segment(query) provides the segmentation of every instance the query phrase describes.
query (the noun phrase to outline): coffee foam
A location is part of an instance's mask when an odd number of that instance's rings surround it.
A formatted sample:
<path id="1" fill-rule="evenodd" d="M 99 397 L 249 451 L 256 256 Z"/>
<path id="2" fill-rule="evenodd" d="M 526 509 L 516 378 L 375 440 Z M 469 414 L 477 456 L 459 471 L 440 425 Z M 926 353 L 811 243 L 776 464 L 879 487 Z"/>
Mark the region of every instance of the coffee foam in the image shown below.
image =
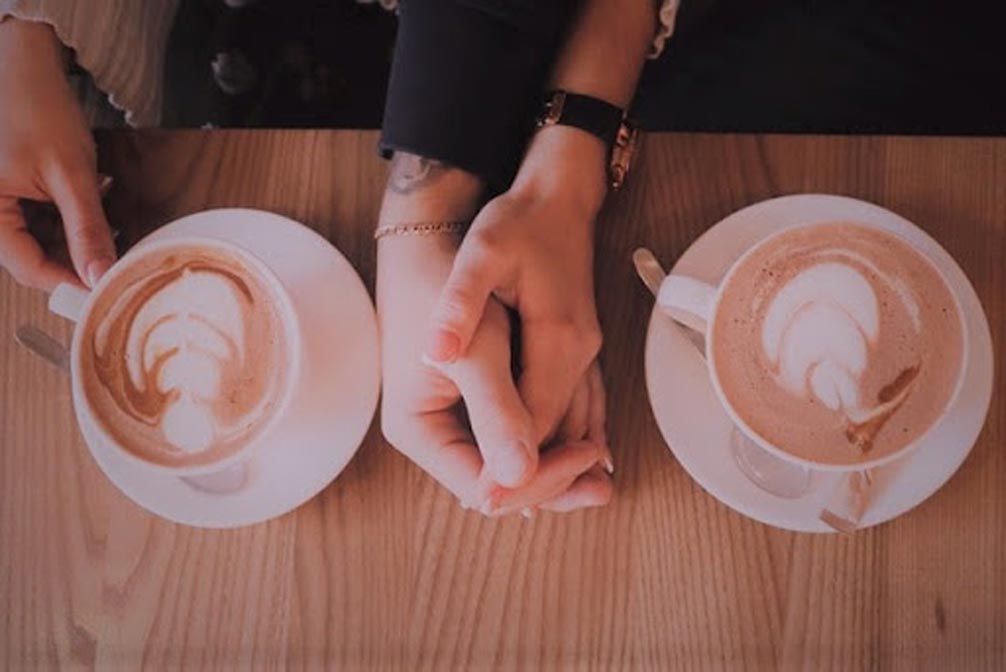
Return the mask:
<path id="1" fill-rule="evenodd" d="M 724 290 L 713 331 L 713 346 L 722 390 L 747 425 L 772 444 L 809 460 L 830 463 L 852 463 L 883 457 L 915 439 L 937 419 L 955 386 L 963 344 L 956 304 L 939 275 L 918 253 L 897 238 L 866 227 L 837 223 L 811 226 L 781 234 L 754 253 L 737 268 Z"/>
<path id="2" fill-rule="evenodd" d="M 163 249 L 133 262 L 104 289 L 84 328 L 82 371 L 85 392 L 97 418 L 124 448 L 149 461 L 174 466 L 212 464 L 239 450 L 268 419 L 282 392 L 288 366 L 285 334 L 267 283 L 235 254 L 188 245 L 183 247 Z"/>

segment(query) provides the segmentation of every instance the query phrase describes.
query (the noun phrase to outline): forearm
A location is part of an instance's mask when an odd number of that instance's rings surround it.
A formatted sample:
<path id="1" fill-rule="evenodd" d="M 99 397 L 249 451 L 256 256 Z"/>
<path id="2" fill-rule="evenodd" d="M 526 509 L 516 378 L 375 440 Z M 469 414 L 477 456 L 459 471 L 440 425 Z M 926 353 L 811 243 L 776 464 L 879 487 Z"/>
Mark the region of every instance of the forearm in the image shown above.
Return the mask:
<path id="1" fill-rule="evenodd" d="M 481 206 L 484 183 L 472 174 L 431 159 L 397 151 L 392 159 L 391 168 L 382 202 L 379 225 L 456 221 L 469 221 Z M 426 318 L 447 275 L 462 235 L 449 233 L 428 235 L 388 235 L 378 240 L 378 271 L 377 294 L 379 311 L 397 304 L 410 315 L 421 321 Z M 401 288 L 407 285 L 410 291 L 402 293 Z"/>
<path id="2" fill-rule="evenodd" d="M 385 402 L 412 396 L 423 398 L 430 396 L 431 390 L 417 389 L 414 385 L 431 384 L 430 379 L 403 374 L 414 370 L 421 358 L 422 339 L 417 336 L 427 322 L 451 269 L 462 235 L 448 233 L 428 235 L 386 235 L 378 241 L 376 297 L 382 342 L 385 375 L 395 377 L 395 381 L 386 381 Z M 397 152 L 393 156 L 378 225 L 446 221 L 466 221 L 472 217 L 481 204 L 483 183 L 469 173 L 423 157 Z"/>
<path id="3" fill-rule="evenodd" d="M 47 66 L 54 72 L 62 73 L 65 63 L 61 44 L 50 26 L 43 23 L 30 22 L 12 18 L 0 21 L 0 76 L 17 64 L 17 59 L 30 58 Z"/>
<path id="4" fill-rule="evenodd" d="M 443 160 L 484 178 L 496 192 L 509 186 L 524 150 L 540 94 L 545 85 L 568 18 L 569 1 L 500 2 L 496 0 L 410 0 L 400 5 L 398 31 L 388 86 L 380 148 L 386 156 L 391 150 L 410 152 Z"/>
<path id="5" fill-rule="evenodd" d="M 471 173 L 430 158 L 402 152 L 395 152 L 392 158 L 391 167 L 382 202 L 379 220 L 379 225 L 424 222 L 470 220 L 478 210 L 485 186 L 484 181 Z"/>
<path id="6" fill-rule="evenodd" d="M 652 0 L 586 0 L 557 59 L 550 77 L 550 87 L 599 98 L 622 108 L 629 108 L 655 30 L 656 18 Z M 556 125 L 540 129 L 530 144 L 515 183 L 516 188 L 551 194 L 558 193 L 582 213 L 581 222 L 591 222 L 606 194 L 608 149 L 599 138 L 578 129 Z"/>
<path id="7" fill-rule="evenodd" d="M 653 0 L 586 0 L 568 38 L 559 54 L 550 79 L 552 88 L 567 90 L 600 98 L 622 108 L 627 108 L 630 104 L 652 40 L 656 25 L 656 18 Z"/>

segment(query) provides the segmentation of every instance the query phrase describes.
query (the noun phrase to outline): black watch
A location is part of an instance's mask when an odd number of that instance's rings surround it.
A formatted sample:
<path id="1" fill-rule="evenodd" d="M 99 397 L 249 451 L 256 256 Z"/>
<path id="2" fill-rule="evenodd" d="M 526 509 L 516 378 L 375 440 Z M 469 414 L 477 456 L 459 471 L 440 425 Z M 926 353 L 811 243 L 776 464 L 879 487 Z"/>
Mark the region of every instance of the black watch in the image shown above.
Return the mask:
<path id="1" fill-rule="evenodd" d="M 611 187 L 617 189 L 622 185 L 631 163 L 636 137 L 636 130 L 628 120 L 624 110 L 610 103 L 594 97 L 560 90 L 549 92 L 537 121 L 537 128 L 553 125 L 566 125 L 581 129 L 601 139 L 609 150 L 609 164 L 608 171 Z"/>

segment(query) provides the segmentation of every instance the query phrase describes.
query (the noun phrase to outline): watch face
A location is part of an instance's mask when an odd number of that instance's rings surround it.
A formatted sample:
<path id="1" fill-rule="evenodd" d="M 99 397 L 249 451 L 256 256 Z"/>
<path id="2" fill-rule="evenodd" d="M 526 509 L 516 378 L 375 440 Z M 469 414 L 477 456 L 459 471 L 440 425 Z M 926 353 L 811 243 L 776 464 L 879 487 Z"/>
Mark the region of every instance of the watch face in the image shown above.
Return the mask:
<path id="1" fill-rule="evenodd" d="M 621 187 L 630 168 L 636 146 L 638 131 L 627 123 L 623 122 L 619 128 L 611 154 L 609 173 L 612 188 L 617 189 Z"/>
<path id="2" fill-rule="evenodd" d="M 542 111 L 537 120 L 537 126 L 538 128 L 559 123 L 562 117 L 565 105 L 566 93 L 562 91 L 557 91 L 550 94 L 548 100 L 545 101 Z"/>

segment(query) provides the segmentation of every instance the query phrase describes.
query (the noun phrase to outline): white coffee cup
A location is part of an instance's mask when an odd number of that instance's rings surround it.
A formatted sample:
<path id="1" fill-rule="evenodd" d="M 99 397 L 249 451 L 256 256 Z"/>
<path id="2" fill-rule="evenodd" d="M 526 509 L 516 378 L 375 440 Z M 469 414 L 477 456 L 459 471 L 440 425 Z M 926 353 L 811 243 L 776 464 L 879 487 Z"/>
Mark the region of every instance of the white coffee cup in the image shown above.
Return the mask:
<path id="1" fill-rule="evenodd" d="M 969 337 L 961 300 L 944 274 L 925 252 L 891 230 L 865 222 L 854 222 L 860 226 L 868 227 L 897 238 L 914 249 L 927 261 L 944 283 L 955 302 L 962 335 L 962 347 L 960 364 L 954 388 L 941 413 L 919 437 L 892 453 L 873 459 L 850 464 L 840 464 L 814 461 L 795 455 L 772 443 L 757 433 L 742 419 L 725 394 L 721 383 L 713 345 L 715 337 L 713 332 L 724 289 L 734 280 L 734 275 L 750 256 L 779 236 L 805 226 L 813 226 L 821 222 L 808 222 L 807 224 L 781 230 L 760 241 L 745 251 L 728 269 L 718 286 L 685 276 L 673 274 L 667 276 L 660 286 L 657 301 L 660 310 L 676 321 L 705 336 L 705 358 L 712 386 L 721 405 L 735 426 L 744 437 L 773 457 L 793 467 L 828 472 L 838 472 L 846 476 L 866 474 L 869 483 L 869 470 L 894 462 L 918 448 L 947 415 L 961 392 L 967 367 Z M 852 481 L 853 487 L 864 487 L 856 481 Z M 846 489 L 851 485 L 848 477 L 845 481 Z"/>
<path id="2" fill-rule="evenodd" d="M 146 460 L 125 448 L 98 421 L 83 389 L 82 346 L 83 329 L 76 329 L 73 335 L 70 354 L 71 387 L 75 413 L 83 434 L 88 441 L 97 440 L 125 459 L 146 469 L 179 477 L 211 477 L 230 472 L 243 465 L 270 442 L 270 435 L 286 414 L 301 374 L 302 340 L 299 322 L 287 290 L 268 266 L 244 248 L 221 239 L 193 236 L 186 236 L 139 244 L 117 261 L 90 292 L 70 284 L 60 284 L 50 296 L 49 307 L 51 311 L 76 323 L 85 323 L 94 305 L 117 277 L 127 272 L 133 263 L 172 248 L 193 247 L 218 251 L 224 255 L 239 259 L 254 270 L 275 302 L 275 308 L 286 337 L 288 371 L 281 389 L 277 395 L 274 409 L 270 415 L 240 449 L 212 463 L 197 465 L 165 465 Z"/>

